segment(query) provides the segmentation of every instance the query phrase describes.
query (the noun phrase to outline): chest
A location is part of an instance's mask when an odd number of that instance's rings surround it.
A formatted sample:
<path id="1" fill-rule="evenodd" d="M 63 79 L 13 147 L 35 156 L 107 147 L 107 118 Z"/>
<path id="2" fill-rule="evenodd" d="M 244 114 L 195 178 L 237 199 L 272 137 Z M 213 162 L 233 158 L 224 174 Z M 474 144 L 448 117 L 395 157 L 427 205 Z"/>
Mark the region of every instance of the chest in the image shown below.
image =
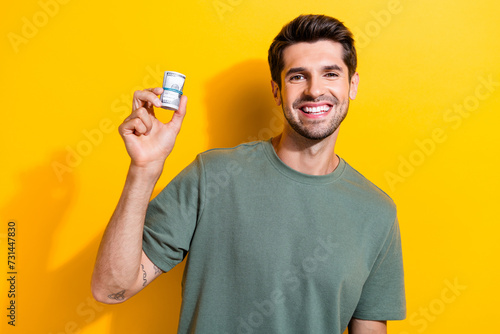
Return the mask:
<path id="1" fill-rule="evenodd" d="M 269 188 L 265 191 L 258 189 L 246 189 L 245 193 L 229 190 L 225 196 L 211 203 L 211 209 L 204 213 L 204 220 L 199 224 L 195 235 L 207 255 L 212 254 L 206 261 L 214 261 L 214 266 L 236 285 L 240 284 L 240 280 L 269 282 L 269 286 L 279 287 L 283 290 L 294 291 L 304 291 L 298 287 L 307 287 L 316 291 L 332 291 L 332 286 L 341 287 L 352 287 L 357 295 L 368 274 L 374 259 L 374 250 L 367 246 L 374 244 L 362 210 L 356 208 L 356 203 L 346 204 L 335 196 L 326 196 L 313 190 L 307 191 L 294 188 L 286 189 Z"/>

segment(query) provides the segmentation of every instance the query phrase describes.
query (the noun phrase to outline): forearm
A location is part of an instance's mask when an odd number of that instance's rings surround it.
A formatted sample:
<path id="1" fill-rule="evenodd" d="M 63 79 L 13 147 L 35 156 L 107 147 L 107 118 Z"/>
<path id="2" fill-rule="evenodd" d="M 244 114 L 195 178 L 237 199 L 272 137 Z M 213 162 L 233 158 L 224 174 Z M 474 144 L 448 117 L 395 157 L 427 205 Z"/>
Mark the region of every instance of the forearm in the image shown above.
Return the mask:
<path id="1" fill-rule="evenodd" d="M 121 197 L 104 233 L 98 253 L 92 279 L 92 291 L 96 299 L 105 302 L 121 302 L 137 292 L 142 288 L 141 258 L 142 254 L 142 238 L 145 215 L 150 198 L 159 175 L 158 169 L 153 170 L 131 166 L 129 170 Z M 119 298 L 113 298 L 117 293 Z"/>
<path id="2" fill-rule="evenodd" d="M 349 324 L 348 329 L 348 334 L 387 334 L 387 321 L 380 321 L 364 320 L 352 318 Z"/>

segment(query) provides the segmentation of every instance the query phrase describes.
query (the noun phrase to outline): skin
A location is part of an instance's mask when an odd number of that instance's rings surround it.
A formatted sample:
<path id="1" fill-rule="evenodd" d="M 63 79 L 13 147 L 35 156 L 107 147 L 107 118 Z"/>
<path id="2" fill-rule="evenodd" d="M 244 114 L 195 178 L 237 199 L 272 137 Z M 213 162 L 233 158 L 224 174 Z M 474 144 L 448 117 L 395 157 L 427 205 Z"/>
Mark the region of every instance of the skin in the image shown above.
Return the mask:
<path id="1" fill-rule="evenodd" d="M 353 318 L 349 323 L 348 328 L 349 334 L 387 334 L 387 326 L 386 321 L 370 321 L 357 319 Z"/>
<path id="2" fill-rule="evenodd" d="M 123 192 L 103 236 L 98 253 L 91 283 L 91 287 L 94 298 L 101 302 L 110 304 L 123 302 L 144 288 L 163 272 L 151 262 L 142 249 L 142 237 L 146 210 L 155 185 L 162 172 L 165 160 L 172 151 L 186 112 L 187 97 L 182 96 L 180 103 L 179 110 L 174 113 L 170 122 L 164 124 L 155 117 L 153 106 L 160 107 L 161 103 L 158 97 L 163 91 L 162 87 L 135 92 L 133 99 L 133 109 L 131 115 L 125 119 L 119 128 L 119 132 L 123 139 L 131 161 Z"/>
<path id="3" fill-rule="evenodd" d="M 300 43 L 289 46 L 283 51 L 284 65 L 281 77 L 281 90 L 276 82 L 271 82 L 274 98 L 277 105 L 282 107 L 286 121 L 282 134 L 273 139 L 273 145 L 277 154 L 284 163 L 296 170 L 303 173 L 315 175 L 324 175 L 332 172 L 337 167 L 339 160 L 334 151 L 340 124 L 347 114 L 350 99 L 355 99 L 359 81 L 359 74 L 355 73 L 349 78 L 347 66 L 342 59 L 343 49 L 341 44 L 325 40 L 312 43 Z M 352 318 L 349 325 L 349 334 L 382 334 L 387 333 L 386 321 L 373 321 Z M 312 107 L 329 109 L 324 113 L 318 114 L 307 114 L 303 109 Z"/>
<path id="4" fill-rule="evenodd" d="M 359 78 L 358 72 L 349 78 L 347 67 L 342 59 L 342 45 L 331 41 L 322 40 L 314 43 L 300 43 L 289 46 L 284 51 L 284 66 L 281 78 L 281 90 L 276 82 L 271 82 L 274 98 L 278 106 L 282 106 L 285 118 L 289 121 L 285 123 L 283 133 L 272 141 L 278 156 L 287 165 L 303 173 L 315 175 L 324 175 L 332 172 L 340 162 L 334 151 L 340 123 L 347 113 L 349 100 L 356 97 Z M 323 107 L 330 107 L 327 113 L 319 115 L 308 115 L 300 109 L 304 107 Z M 303 133 L 307 133 L 311 135 L 307 138 Z M 297 131 L 296 126 L 300 127 L 301 131 Z"/>
<path id="5" fill-rule="evenodd" d="M 125 301 L 149 284 L 163 272 L 151 262 L 142 249 L 142 236 L 146 210 L 155 185 L 162 172 L 166 159 L 172 151 L 186 112 L 187 97 L 182 96 L 178 112 L 174 112 L 171 120 L 164 124 L 154 117 L 154 107 L 162 106 L 158 97 L 163 91 L 162 87 L 134 92 L 132 114 L 119 126 L 119 132 L 122 137 L 131 160 L 123 192 L 102 238 L 92 277 L 91 288 L 95 299 L 101 302 L 111 304 Z M 290 167 L 300 172 L 313 175 L 322 175 L 330 173 L 337 167 L 339 160 L 334 151 L 340 124 L 347 113 L 349 100 L 356 97 L 359 78 L 357 72 L 349 79 L 347 67 L 342 60 L 342 47 L 337 43 L 329 41 L 320 41 L 313 43 L 300 43 L 287 47 L 284 51 L 284 68 L 282 72 L 281 90 L 276 82 L 272 82 L 272 90 L 277 105 L 282 106 L 287 121 L 282 133 L 271 142 L 281 160 Z M 379 334 L 387 332 L 385 321 L 368 321 L 353 318 L 349 325 L 349 334 Z M 316 115 L 304 113 L 304 108 L 326 107 L 329 111 Z"/>

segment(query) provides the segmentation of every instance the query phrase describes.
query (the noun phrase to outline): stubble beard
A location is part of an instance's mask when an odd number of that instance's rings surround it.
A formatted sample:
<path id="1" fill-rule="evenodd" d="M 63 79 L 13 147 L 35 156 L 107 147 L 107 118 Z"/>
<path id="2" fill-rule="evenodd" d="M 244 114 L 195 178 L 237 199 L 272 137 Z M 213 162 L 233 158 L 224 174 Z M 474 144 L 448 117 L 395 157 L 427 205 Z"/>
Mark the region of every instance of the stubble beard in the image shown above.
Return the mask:
<path id="1" fill-rule="evenodd" d="M 292 129 L 300 135 L 311 140 L 321 140 L 326 138 L 333 134 L 338 128 L 347 115 L 349 104 L 349 100 L 347 99 L 341 102 L 334 97 L 329 98 L 324 98 L 312 100 L 300 99 L 297 100 L 292 104 L 292 108 L 298 110 L 299 114 L 301 111 L 296 108 L 300 103 L 307 102 L 317 102 L 326 101 L 333 104 L 332 110 L 328 112 L 333 113 L 330 120 L 309 120 L 306 124 L 293 114 L 290 107 L 282 105 L 283 113 L 285 118 Z"/>

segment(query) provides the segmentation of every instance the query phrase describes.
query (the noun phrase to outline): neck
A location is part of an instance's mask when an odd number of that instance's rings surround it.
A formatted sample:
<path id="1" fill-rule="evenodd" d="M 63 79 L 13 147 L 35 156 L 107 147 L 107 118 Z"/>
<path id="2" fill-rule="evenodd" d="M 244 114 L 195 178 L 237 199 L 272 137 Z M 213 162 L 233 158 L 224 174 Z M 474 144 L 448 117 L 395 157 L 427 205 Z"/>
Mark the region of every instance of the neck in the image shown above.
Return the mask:
<path id="1" fill-rule="evenodd" d="M 305 174 L 314 175 L 325 175 L 333 172 L 340 162 L 334 151 L 339 129 L 336 130 L 333 134 L 326 138 L 321 140 L 313 140 L 305 138 L 299 135 L 294 131 L 288 131 L 286 129 L 278 136 L 272 139 L 273 146 L 279 158 L 287 165 L 291 168 Z"/>

